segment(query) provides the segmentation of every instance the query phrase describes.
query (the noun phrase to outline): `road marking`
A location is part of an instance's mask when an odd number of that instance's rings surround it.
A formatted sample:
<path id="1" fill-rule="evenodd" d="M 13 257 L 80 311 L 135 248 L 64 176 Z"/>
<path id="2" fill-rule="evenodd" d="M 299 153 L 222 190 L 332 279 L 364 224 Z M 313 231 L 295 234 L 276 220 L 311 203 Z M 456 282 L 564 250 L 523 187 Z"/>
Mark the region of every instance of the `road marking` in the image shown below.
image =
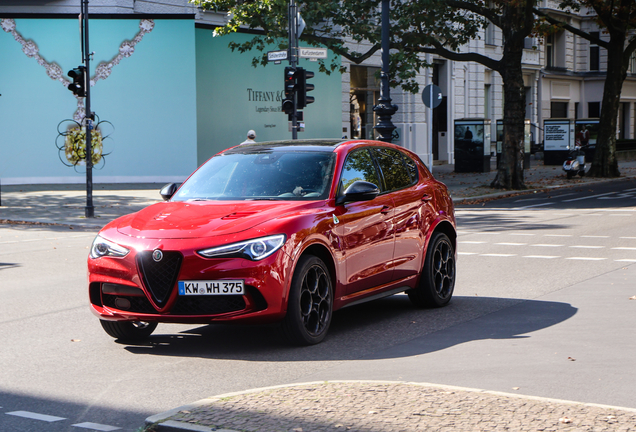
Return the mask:
<path id="1" fill-rule="evenodd" d="M 47 415 L 36 413 L 25 411 L 16 411 L 12 412 L 7 412 L 6 414 L 20 417 L 50 422 L 65 420 L 65 418 Z"/>
<path id="2" fill-rule="evenodd" d="M 549 259 L 560 258 L 560 256 L 547 256 L 535 255 L 532 255 L 528 256 L 524 256 L 524 258 L 532 258 L 545 259 Z"/>
<path id="3" fill-rule="evenodd" d="M 458 243 L 463 244 L 483 244 L 488 242 L 482 241 L 461 241 Z"/>
<path id="4" fill-rule="evenodd" d="M 494 257 L 509 257 L 516 256 L 516 254 L 482 254 L 479 256 Z"/>
<path id="5" fill-rule="evenodd" d="M 548 202 L 546 203 L 538 204 L 521 207 L 511 208 L 511 210 L 523 210 L 525 209 L 538 207 L 545 206 L 553 204 L 553 202 Z"/>
<path id="6" fill-rule="evenodd" d="M 636 247 L 613 247 L 615 248 L 611 248 L 614 250 L 636 250 Z"/>
<path id="7" fill-rule="evenodd" d="M 474 234 L 491 235 L 499 235 L 502 233 L 498 232 L 487 232 L 481 231 L 483 232 L 475 232 Z"/>
<path id="8" fill-rule="evenodd" d="M 576 248 L 591 249 L 597 249 L 604 248 L 604 246 L 598 246 L 580 245 L 573 245 L 568 247 L 572 248 Z"/>
<path id="9" fill-rule="evenodd" d="M 583 238 L 609 238 L 609 236 L 605 236 L 589 235 L 584 235 L 580 237 Z"/>
<path id="10" fill-rule="evenodd" d="M 570 202 L 579 201 L 581 200 L 595 198 L 603 196 L 611 195 L 616 193 L 618 192 L 608 192 L 610 193 L 605 193 L 601 194 L 593 195 L 582 197 L 565 200 L 564 200 L 560 202 Z"/>
<path id="11" fill-rule="evenodd" d="M 119 427 L 88 422 L 83 422 L 85 423 L 73 424 L 72 426 L 80 428 L 82 428 L 100 431 L 107 432 L 118 430 L 122 429 Z"/>
<path id="12" fill-rule="evenodd" d="M 474 252 L 458 252 L 458 255 L 475 255 L 478 253 Z"/>
<path id="13" fill-rule="evenodd" d="M 553 244 L 534 244 L 529 246 L 536 247 L 561 247 L 565 245 Z"/>
<path id="14" fill-rule="evenodd" d="M 514 236 L 533 236 L 536 234 L 530 233 L 512 233 L 509 235 Z"/>
<path id="15" fill-rule="evenodd" d="M 605 260 L 608 258 L 604 258 L 586 257 L 570 257 L 565 259 L 570 260 L 581 260 L 596 261 Z"/>
<path id="16" fill-rule="evenodd" d="M 494 243 L 497 245 L 516 246 L 523 246 L 528 244 L 526 243 L 508 243 L 504 242 L 502 243 Z"/>
<path id="17" fill-rule="evenodd" d="M 543 236 L 548 237 L 572 237 L 572 235 L 558 234 L 546 234 Z"/>
<path id="18" fill-rule="evenodd" d="M 636 262 L 636 259 L 619 259 L 617 260 L 614 261 L 621 262 Z"/>
<path id="19" fill-rule="evenodd" d="M 636 239 L 636 237 L 620 237 L 618 238 L 625 239 Z"/>

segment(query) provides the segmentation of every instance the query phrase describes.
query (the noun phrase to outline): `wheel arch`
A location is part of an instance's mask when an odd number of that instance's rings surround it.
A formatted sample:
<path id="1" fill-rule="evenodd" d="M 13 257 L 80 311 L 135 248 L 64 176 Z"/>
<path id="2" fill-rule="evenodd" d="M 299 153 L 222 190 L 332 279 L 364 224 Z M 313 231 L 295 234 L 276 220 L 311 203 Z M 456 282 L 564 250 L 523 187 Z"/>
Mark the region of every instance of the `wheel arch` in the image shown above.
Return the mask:
<path id="1" fill-rule="evenodd" d="M 440 232 L 444 233 L 449 239 L 452 243 L 453 247 L 456 252 L 457 248 L 457 233 L 453 225 L 449 221 L 443 220 L 436 225 L 430 235 L 429 242 L 431 237 L 432 238 L 435 233 Z"/>
<path id="2" fill-rule="evenodd" d="M 333 289 L 335 295 L 337 279 L 336 274 L 336 268 L 334 259 L 328 248 L 324 245 L 320 243 L 312 243 L 305 248 L 301 253 L 296 261 L 296 265 L 302 256 L 308 255 L 312 255 L 320 258 L 327 267 L 329 271 Z"/>

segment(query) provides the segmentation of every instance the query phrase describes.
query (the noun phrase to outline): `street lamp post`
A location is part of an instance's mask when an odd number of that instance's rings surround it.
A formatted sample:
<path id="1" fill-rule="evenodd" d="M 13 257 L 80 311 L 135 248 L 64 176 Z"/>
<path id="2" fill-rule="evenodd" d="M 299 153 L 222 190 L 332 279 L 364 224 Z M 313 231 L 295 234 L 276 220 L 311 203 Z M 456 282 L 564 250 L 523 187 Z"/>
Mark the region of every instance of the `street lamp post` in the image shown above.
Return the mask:
<path id="1" fill-rule="evenodd" d="M 377 104 L 372 110 L 378 114 L 378 122 L 374 128 L 379 134 L 379 140 L 386 142 L 392 142 L 392 134 L 395 128 L 391 120 L 392 115 L 398 110 L 397 106 L 391 104 L 389 78 L 389 61 L 390 39 L 389 34 L 390 30 L 389 13 L 389 0 L 382 0 L 382 4 L 381 55 L 382 64 L 381 71 L 381 78 L 380 97 Z"/>

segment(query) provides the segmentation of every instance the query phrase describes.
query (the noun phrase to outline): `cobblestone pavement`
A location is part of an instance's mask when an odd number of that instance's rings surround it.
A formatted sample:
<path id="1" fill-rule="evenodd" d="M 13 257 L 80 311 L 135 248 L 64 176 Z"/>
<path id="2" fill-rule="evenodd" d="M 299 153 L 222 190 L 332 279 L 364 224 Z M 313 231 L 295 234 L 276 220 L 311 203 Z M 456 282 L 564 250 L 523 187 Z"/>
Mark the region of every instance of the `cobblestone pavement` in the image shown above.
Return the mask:
<path id="1" fill-rule="evenodd" d="M 149 430 L 170 430 L 284 432 L 356 431 L 362 432 L 423 431 L 456 432 L 498 431 L 528 432 L 533 431 L 595 431 L 636 431 L 636 410 L 602 406 L 462 388 L 410 383 L 360 382 L 324 382 L 279 387 L 226 395 L 206 399 L 170 412 Z M 149 424 L 159 421 L 159 415 L 148 420 Z"/>

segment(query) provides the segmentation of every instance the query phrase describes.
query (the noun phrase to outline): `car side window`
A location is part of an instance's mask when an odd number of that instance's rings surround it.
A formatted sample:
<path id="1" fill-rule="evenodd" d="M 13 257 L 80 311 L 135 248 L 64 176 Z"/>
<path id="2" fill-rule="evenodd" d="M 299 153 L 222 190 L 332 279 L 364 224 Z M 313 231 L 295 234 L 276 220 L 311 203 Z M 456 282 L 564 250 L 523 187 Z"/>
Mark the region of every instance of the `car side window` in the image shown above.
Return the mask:
<path id="1" fill-rule="evenodd" d="M 405 188 L 414 183 L 413 179 L 406 166 L 402 153 L 396 150 L 387 148 L 374 148 L 372 151 L 381 169 L 387 191 L 391 191 Z"/>
<path id="2" fill-rule="evenodd" d="M 382 189 L 377 170 L 371 157 L 367 149 L 361 149 L 353 152 L 348 155 L 342 170 L 339 186 L 339 195 L 343 194 L 350 185 L 359 180 L 366 181 L 375 184 L 380 189 Z"/>
<path id="3" fill-rule="evenodd" d="M 409 172 L 411 179 L 411 181 L 413 184 L 417 182 L 419 178 L 418 173 L 417 165 L 416 164 L 409 156 L 402 153 L 403 158 L 408 172 Z"/>

